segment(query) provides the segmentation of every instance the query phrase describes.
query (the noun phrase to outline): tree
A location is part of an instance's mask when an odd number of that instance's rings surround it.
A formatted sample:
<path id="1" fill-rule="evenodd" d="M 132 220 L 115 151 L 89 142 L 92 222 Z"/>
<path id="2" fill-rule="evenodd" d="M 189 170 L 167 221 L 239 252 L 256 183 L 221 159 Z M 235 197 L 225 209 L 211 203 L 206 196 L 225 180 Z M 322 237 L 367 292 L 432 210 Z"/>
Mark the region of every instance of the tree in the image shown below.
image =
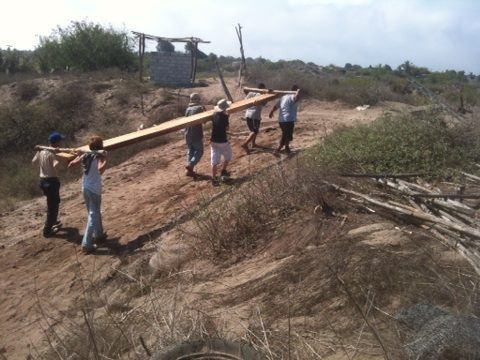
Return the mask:
<path id="1" fill-rule="evenodd" d="M 99 70 L 104 68 L 115 67 L 122 69 L 128 69 L 134 67 L 135 61 L 135 55 L 133 51 L 131 39 L 129 39 L 126 32 L 114 30 L 113 28 L 105 28 L 98 24 L 83 22 L 72 22 L 69 27 L 63 28 L 60 27 L 49 36 L 40 38 L 40 45 L 36 48 L 35 53 L 41 70 L 46 71 L 75 69 L 83 71 Z"/>
<path id="2" fill-rule="evenodd" d="M 198 49 L 198 47 L 197 46 L 196 53 L 196 57 L 199 59 L 205 59 L 209 56 L 203 52 L 202 51 Z M 193 48 L 192 43 L 188 42 L 186 44 L 185 42 L 185 47 L 184 47 L 186 52 L 192 52 L 194 47 Z"/>
<path id="3" fill-rule="evenodd" d="M 164 40 L 158 40 L 156 48 L 158 52 L 173 52 L 175 51 L 175 47 L 174 46 L 171 42 Z"/>

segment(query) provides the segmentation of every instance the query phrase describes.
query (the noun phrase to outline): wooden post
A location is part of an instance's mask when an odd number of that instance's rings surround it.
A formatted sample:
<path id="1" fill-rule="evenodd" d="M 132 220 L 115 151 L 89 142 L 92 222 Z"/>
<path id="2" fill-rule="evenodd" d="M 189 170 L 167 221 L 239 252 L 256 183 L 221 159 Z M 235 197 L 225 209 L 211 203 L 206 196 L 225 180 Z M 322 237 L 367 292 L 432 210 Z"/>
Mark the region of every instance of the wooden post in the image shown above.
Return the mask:
<path id="1" fill-rule="evenodd" d="M 143 75 L 143 66 L 142 47 L 142 36 L 140 33 L 138 36 L 139 50 L 138 48 L 139 62 L 139 80 L 142 81 Z"/>
<path id="2" fill-rule="evenodd" d="M 239 71 L 239 75 L 238 86 L 241 86 L 242 75 L 246 74 L 246 63 L 244 54 L 242 33 L 241 31 L 242 27 L 239 23 L 238 25 L 238 29 L 236 26 L 235 28 L 240 44 L 241 62 Z"/>
<path id="3" fill-rule="evenodd" d="M 190 79 L 193 84 L 192 78 L 193 80 L 193 76 L 194 60 L 194 46 L 193 41 L 188 41 L 189 47 L 191 58 L 190 57 L 191 63 L 191 68 Z"/>
<path id="4" fill-rule="evenodd" d="M 139 47 L 139 78 L 142 83 L 143 80 L 143 67 L 144 63 L 145 43 L 145 34 L 140 34 L 138 35 Z"/>
<path id="5" fill-rule="evenodd" d="M 226 85 L 224 80 L 219 66 L 217 61 L 215 61 L 215 63 L 218 75 L 223 89 L 226 96 L 229 101 L 233 102 L 233 99 Z"/>
<path id="6" fill-rule="evenodd" d="M 197 66 L 198 56 L 197 58 L 198 46 L 198 42 L 193 42 L 195 43 L 191 43 L 191 47 L 193 47 L 194 54 L 193 59 L 193 63 L 191 79 L 192 84 L 196 83 L 195 82 Z"/>

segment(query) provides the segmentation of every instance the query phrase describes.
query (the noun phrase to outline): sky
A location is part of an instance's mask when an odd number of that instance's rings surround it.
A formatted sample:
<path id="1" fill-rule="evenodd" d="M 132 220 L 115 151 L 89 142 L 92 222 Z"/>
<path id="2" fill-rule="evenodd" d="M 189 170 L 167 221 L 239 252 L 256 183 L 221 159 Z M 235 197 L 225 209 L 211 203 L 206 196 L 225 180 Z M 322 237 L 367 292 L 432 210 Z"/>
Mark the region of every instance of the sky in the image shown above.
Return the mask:
<path id="1" fill-rule="evenodd" d="M 395 67 L 407 60 L 416 65 L 439 71 L 453 69 L 480 74 L 480 0 L 248 0 L 137 0 L 133 1 L 115 0 L 18 0 L 4 2 L 1 7 L 0 28 L 0 48 L 34 49 L 39 44 L 39 36 L 47 36 L 58 26 L 66 27 L 71 21 L 88 21 L 123 30 L 132 30 L 159 36 L 172 37 L 197 36 L 212 43 L 199 45 L 202 52 L 239 56 L 239 46 L 234 27 L 239 22 L 242 26 L 245 53 L 247 57 L 261 57 L 273 60 L 288 60 L 297 59 L 322 65 L 334 64 L 340 66 L 349 63 L 363 66 L 385 64 Z M 183 49 L 179 43 L 177 49 Z"/>

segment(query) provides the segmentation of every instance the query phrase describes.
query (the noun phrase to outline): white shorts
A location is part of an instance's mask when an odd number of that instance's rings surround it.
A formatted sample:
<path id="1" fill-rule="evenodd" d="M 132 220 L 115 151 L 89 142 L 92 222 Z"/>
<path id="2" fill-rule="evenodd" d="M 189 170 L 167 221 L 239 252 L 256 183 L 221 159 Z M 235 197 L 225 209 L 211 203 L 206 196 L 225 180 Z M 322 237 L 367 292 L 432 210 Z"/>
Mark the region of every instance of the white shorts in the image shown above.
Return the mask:
<path id="1" fill-rule="evenodd" d="M 221 160 L 222 155 L 224 160 L 225 161 L 230 161 L 232 158 L 232 150 L 230 145 L 228 142 L 224 143 L 217 143 L 211 142 L 210 146 L 211 148 L 211 165 L 214 166 L 220 164 Z"/>

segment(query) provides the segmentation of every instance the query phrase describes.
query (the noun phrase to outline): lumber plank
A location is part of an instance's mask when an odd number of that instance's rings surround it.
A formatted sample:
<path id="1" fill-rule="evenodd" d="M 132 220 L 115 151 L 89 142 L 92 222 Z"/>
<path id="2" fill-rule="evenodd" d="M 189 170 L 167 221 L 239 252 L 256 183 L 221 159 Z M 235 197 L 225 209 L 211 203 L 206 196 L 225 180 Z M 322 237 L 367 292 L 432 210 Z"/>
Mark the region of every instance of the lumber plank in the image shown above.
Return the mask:
<path id="1" fill-rule="evenodd" d="M 267 93 L 274 94 L 283 94 L 281 95 L 288 94 L 296 94 L 297 92 L 298 91 L 284 90 L 280 90 L 266 89 L 252 88 L 248 87 L 244 87 L 243 90 L 245 93 L 252 92 L 256 92 L 262 94 L 269 94 Z"/>
<path id="2" fill-rule="evenodd" d="M 104 150 L 113 150 L 149 139 L 170 133 L 191 126 L 205 123 L 212 119 L 215 110 L 207 110 L 207 111 L 188 117 L 180 117 L 163 123 L 156 126 L 129 133 L 112 138 L 104 140 Z M 247 99 L 241 100 L 231 104 L 227 111 L 229 114 L 245 110 L 253 105 L 265 103 L 273 100 L 279 97 L 279 94 L 262 94 L 262 95 Z M 75 156 L 70 153 L 58 153 L 57 156 L 68 161 L 72 160 Z M 85 145 L 76 149 L 78 151 L 88 151 L 88 145 Z"/>

